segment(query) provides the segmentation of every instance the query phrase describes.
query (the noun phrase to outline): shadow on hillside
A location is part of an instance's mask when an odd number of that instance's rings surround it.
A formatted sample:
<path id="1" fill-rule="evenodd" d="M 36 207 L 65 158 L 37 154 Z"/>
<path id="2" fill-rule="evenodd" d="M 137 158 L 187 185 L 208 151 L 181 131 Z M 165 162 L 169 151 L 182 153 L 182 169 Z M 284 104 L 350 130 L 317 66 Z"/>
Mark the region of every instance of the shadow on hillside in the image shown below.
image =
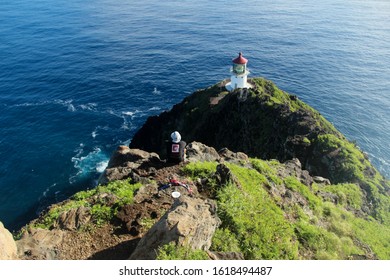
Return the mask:
<path id="1" fill-rule="evenodd" d="M 137 245 L 140 240 L 140 238 L 136 238 L 136 239 L 129 240 L 121 243 L 117 245 L 98 252 L 94 254 L 90 257 L 87 259 L 92 260 L 123 260 L 128 259 L 135 249 Z"/>

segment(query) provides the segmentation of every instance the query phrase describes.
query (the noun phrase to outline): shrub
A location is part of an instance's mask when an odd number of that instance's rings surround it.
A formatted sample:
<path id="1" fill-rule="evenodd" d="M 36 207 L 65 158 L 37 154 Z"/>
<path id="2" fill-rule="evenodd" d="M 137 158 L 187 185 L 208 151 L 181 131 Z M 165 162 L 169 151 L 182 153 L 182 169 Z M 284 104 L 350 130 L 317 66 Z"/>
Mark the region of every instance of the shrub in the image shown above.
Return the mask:
<path id="1" fill-rule="evenodd" d="M 213 174 L 214 174 L 216 170 L 217 164 L 216 162 L 209 162 L 205 161 L 207 162 L 193 162 L 188 164 L 184 166 L 182 170 L 186 175 L 191 177 L 192 179 L 209 177 Z"/>
<path id="2" fill-rule="evenodd" d="M 157 253 L 157 260 L 209 260 L 208 256 L 206 252 L 202 250 L 194 250 L 187 246 L 178 246 L 173 242 L 172 242 L 159 247 Z"/>
<path id="3" fill-rule="evenodd" d="M 236 235 L 231 232 L 228 228 L 221 228 L 217 229 L 213 237 L 212 241 L 212 245 L 210 249 L 214 251 L 225 252 L 240 252 L 241 250 L 239 246 L 239 242 L 236 238 Z"/>
<path id="4" fill-rule="evenodd" d="M 55 205 L 48 210 L 33 226 L 37 227 L 50 229 L 61 214 L 61 213 L 84 206 L 85 207 L 90 207 L 90 198 L 99 194 L 106 193 L 115 195 L 118 199 L 117 203 L 112 207 L 106 206 L 102 201 L 95 202 L 91 209 L 92 218 L 96 225 L 100 225 L 112 219 L 119 207 L 133 202 L 134 192 L 141 187 L 141 183 L 132 184 L 127 181 L 124 180 L 120 181 L 114 181 L 105 186 L 98 186 L 93 189 L 79 192 L 75 194 L 67 201 L 61 204 Z"/>

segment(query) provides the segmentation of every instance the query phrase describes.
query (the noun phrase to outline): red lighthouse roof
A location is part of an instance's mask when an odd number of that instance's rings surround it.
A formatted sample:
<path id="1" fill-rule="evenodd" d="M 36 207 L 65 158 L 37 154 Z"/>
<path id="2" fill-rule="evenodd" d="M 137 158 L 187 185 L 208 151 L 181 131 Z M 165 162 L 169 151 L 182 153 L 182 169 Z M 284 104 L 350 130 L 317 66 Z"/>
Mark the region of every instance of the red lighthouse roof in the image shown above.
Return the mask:
<path id="1" fill-rule="evenodd" d="M 243 57 L 241 52 L 240 52 L 238 57 L 233 60 L 233 63 L 238 64 L 245 64 L 249 61 L 247 59 Z"/>

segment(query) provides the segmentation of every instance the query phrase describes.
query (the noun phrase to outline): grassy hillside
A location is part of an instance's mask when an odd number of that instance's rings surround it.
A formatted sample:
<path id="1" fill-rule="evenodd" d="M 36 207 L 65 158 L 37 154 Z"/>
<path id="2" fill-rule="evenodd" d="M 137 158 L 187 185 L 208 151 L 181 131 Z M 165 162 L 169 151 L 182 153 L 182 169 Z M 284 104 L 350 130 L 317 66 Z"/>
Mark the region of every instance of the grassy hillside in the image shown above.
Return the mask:
<path id="1" fill-rule="evenodd" d="M 390 259 L 390 226 L 386 225 L 368 217 L 358 217 L 353 213 L 360 208 L 362 204 L 363 194 L 358 186 L 354 184 L 341 184 L 325 186 L 314 184 L 310 187 L 303 184 L 294 176 L 281 177 L 277 175 L 283 165 L 275 161 L 265 161 L 257 159 L 251 159 L 253 169 L 233 164 L 228 165 L 240 183 L 241 189 L 232 183 L 222 186 L 214 185 L 215 191 L 215 198 L 218 202 L 218 213 L 223 222 L 214 237 L 212 249 L 225 252 L 238 251 L 243 253 L 246 259 L 353 259 L 363 255 L 385 259 Z M 187 164 L 184 171 L 195 180 L 198 177 L 211 176 L 215 172 L 216 164 L 204 163 Z M 336 204 L 328 201 L 319 195 L 318 192 L 334 194 L 338 199 Z M 285 198 L 285 189 L 290 192 L 289 196 L 300 198 L 289 202 Z"/>

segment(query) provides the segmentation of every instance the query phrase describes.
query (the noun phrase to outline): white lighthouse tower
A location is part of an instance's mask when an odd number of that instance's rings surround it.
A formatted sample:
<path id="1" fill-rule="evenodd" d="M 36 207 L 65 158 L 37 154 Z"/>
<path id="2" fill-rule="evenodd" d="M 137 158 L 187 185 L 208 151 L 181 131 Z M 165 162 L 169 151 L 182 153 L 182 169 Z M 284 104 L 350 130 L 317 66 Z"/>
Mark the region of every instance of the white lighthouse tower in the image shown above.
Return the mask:
<path id="1" fill-rule="evenodd" d="M 231 78 L 230 82 L 226 84 L 226 86 L 227 90 L 232 91 L 236 89 L 245 88 L 249 88 L 253 87 L 247 82 L 247 77 L 250 72 L 247 69 L 247 64 L 248 60 L 242 56 L 242 53 L 240 52 L 238 57 L 232 60 L 233 64 L 233 66 L 231 70 Z"/>

